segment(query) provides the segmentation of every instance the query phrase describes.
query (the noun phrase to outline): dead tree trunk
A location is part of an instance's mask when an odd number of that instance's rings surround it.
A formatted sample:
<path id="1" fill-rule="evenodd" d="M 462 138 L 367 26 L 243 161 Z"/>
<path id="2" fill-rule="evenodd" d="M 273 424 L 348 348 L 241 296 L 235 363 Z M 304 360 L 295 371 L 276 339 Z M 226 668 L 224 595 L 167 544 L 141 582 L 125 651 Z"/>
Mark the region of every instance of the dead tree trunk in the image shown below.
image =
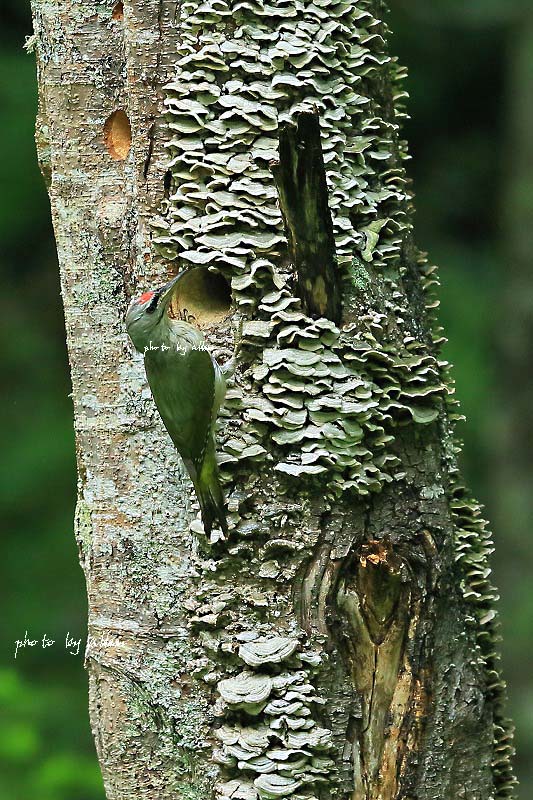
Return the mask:
<path id="1" fill-rule="evenodd" d="M 90 636 L 87 650 L 91 719 L 109 800 L 317 798 L 479 800 L 512 796 L 509 734 L 500 711 L 503 690 L 494 649 L 494 592 L 489 581 L 490 540 L 476 505 L 460 486 L 452 428 L 456 410 L 446 366 L 439 358 L 439 333 L 433 326 L 433 271 L 413 244 L 410 195 L 403 164 L 401 72 L 387 50 L 380 0 L 277 0 L 182 0 L 85 1 L 33 0 L 40 95 L 37 141 L 43 173 L 47 176 L 59 255 L 73 386 L 79 472 L 76 532 L 88 587 Z M 157 415 L 145 383 L 142 359 L 133 355 L 124 331 L 123 316 L 131 295 L 169 278 L 178 268 L 194 268 L 173 309 L 203 328 L 211 348 L 232 353 L 234 331 L 243 328 L 238 368 L 227 398 L 218 438 L 230 527 L 229 537 L 204 537 L 189 482 Z M 301 155 L 302 115 L 318 117 L 322 145 L 308 144 L 317 175 Z"/>

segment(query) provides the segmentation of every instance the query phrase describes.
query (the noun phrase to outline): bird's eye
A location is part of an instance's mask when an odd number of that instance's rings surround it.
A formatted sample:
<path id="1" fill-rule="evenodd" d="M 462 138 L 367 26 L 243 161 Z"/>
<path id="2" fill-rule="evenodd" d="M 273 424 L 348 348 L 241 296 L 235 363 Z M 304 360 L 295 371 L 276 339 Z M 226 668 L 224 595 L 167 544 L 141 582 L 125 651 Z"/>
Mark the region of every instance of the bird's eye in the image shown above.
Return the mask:
<path id="1" fill-rule="evenodd" d="M 146 309 L 146 313 L 150 314 L 154 312 L 156 310 L 159 298 L 159 293 L 150 293 L 153 294 L 153 298 L 149 305 Z"/>

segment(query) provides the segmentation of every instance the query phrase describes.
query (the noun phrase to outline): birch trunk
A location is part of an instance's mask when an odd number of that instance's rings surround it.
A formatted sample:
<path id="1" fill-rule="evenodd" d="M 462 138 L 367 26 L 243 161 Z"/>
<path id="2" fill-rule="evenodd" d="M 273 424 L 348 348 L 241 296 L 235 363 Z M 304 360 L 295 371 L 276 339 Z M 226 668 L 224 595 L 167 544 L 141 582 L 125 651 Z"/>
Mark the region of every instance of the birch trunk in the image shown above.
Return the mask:
<path id="1" fill-rule="evenodd" d="M 115 5 L 104 1 L 33 0 L 40 99 L 36 138 L 43 172 L 48 182 L 59 257 L 73 387 L 79 475 L 76 531 L 89 601 L 88 667 L 91 719 L 108 800 L 311 798 L 467 800 L 512 797 L 511 737 L 501 715 L 503 689 L 494 648 L 495 612 L 487 558 L 492 546 L 477 506 L 460 486 L 452 428 L 456 410 L 446 366 L 439 358 L 439 331 L 433 327 L 433 272 L 412 242 L 411 198 L 403 164 L 401 71 L 388 55 L 382 2 L 222 0 L 126 0 Z M 164 281 L 184 266 L 196 269 L 173 309 L 204 329 L 209 346 L 221 357 L 232 353 L 236 332 L 243 338 L 235 377 L 226 401 L 217 439 L 231 530 L 228 537 L 204 537 L 190 483 L 153 407 L 142 364 L 127 341 L 122 318 L 132 295 Z M 336 246 L 328 265 L 328 283 L 335 273 L 344 299 L 342 324 L 329 320 L 314 261 L 313 285 L 302 286 L 314 235 L 302 242 L 283 226 L 306 219 L 299 208 L 280 211 L 276 187 L 292 185 L 278 159 L 278 130 L 295 130 L 301 112 L 319 116 L 330 213 L 309 194 L 318 247 Z"/>

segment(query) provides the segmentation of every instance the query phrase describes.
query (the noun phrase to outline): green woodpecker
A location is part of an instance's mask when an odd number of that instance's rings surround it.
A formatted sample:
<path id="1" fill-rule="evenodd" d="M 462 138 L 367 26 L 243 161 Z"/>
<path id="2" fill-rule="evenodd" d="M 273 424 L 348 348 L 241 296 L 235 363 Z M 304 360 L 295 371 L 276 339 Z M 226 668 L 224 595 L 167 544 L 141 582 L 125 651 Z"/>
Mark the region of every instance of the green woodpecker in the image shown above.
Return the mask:
<path id="1" fill-rule="evenodd" d="M 155 290 L 146 292 L 131 302 L 126 315 L 126 328 L 132 342 L 137 351 L 143 354 L 147 378 L 157 409 L 174 444 L 182 458 L 193 483 L 199 503 L 205 532 L 209 536 L 215 519 L 226 534 L 227 525 L 215 451 L 214 425 L 225 395 L 226 385 L 222 371 L 214 359 L 206 349 L 203 334 L 189 323 L 169 317 L 168 310 L 176 285 L 186 272 L 182 272 L 167 284 Z"/>

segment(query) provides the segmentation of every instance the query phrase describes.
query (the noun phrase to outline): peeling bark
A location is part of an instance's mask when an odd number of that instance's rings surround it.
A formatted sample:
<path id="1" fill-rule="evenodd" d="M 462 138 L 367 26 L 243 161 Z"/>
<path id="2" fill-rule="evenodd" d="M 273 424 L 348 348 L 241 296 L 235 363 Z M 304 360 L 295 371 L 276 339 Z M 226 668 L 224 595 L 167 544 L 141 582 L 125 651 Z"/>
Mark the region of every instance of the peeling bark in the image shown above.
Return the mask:
<path id="1" fill-rule="evenodd" d="M 495 649 L 495 598 L 486 562 L 492 546 L 478 507 L 460 486 L 452 428 L 457 411 L 434 320 L 433 271 L 413 244 L 409 186 L 403 166 L 401 71 L 388 54 L 380 1 L 264 4 L 258 0 L 83 2 L 33 0 L 40 98 L 37 139 L 43 173 L 51 177 L 49 190 L 58 250 L 72 375 L 79 476 L 76 534 L 88 589 L 90 635 L 87 650 L 91 721 L 109 800 L 262 798 L 372 800 L 512 797 L 510 729 L 502 717 L 503 689 Z M 200 270 L 174 311 L 192 317 L 218 356 L 231 355 L 240 337 L 235 376 L 227 396 L 218 436 L 230 535 L 204 537 L 190 483 L 154 409 L 140 360 L 128 346 L 122 318 L 131 295 L 191 265 Z M 285 229 L 270 164 L 282 155 L 300 118 L 318 112 L 325 175 L 308 174 L 302 186 L 318 186 L 311 215 L 316 234 L 303 228 L 294 194 L 278 177 Z M 315 243 L 332 274 L 334 249 L 343 297 L 342 320 L 334 300 L 331 313 L 296 285 Z M 227 314 L 222 295 L 206 274 L 231 287 L 232 305 Z"/>
<path id="2" fill-rule="evenodd" d="M 336 257 L 334 233 L 329 206 L 325 167 L 321 145 L 319 119 L 317 114 L 303 113 L 296 116 L 295 124 L 281 127 L 279 133 L 279 162 L 271 166 L 279 194 L 280 207 L 284 220 L 290 260 L 295 269 L 297 280 L 297 291 L 309 316 L 329 318 L 338 324 L 341 320 L 342 308 L 342 297 Z"/>

